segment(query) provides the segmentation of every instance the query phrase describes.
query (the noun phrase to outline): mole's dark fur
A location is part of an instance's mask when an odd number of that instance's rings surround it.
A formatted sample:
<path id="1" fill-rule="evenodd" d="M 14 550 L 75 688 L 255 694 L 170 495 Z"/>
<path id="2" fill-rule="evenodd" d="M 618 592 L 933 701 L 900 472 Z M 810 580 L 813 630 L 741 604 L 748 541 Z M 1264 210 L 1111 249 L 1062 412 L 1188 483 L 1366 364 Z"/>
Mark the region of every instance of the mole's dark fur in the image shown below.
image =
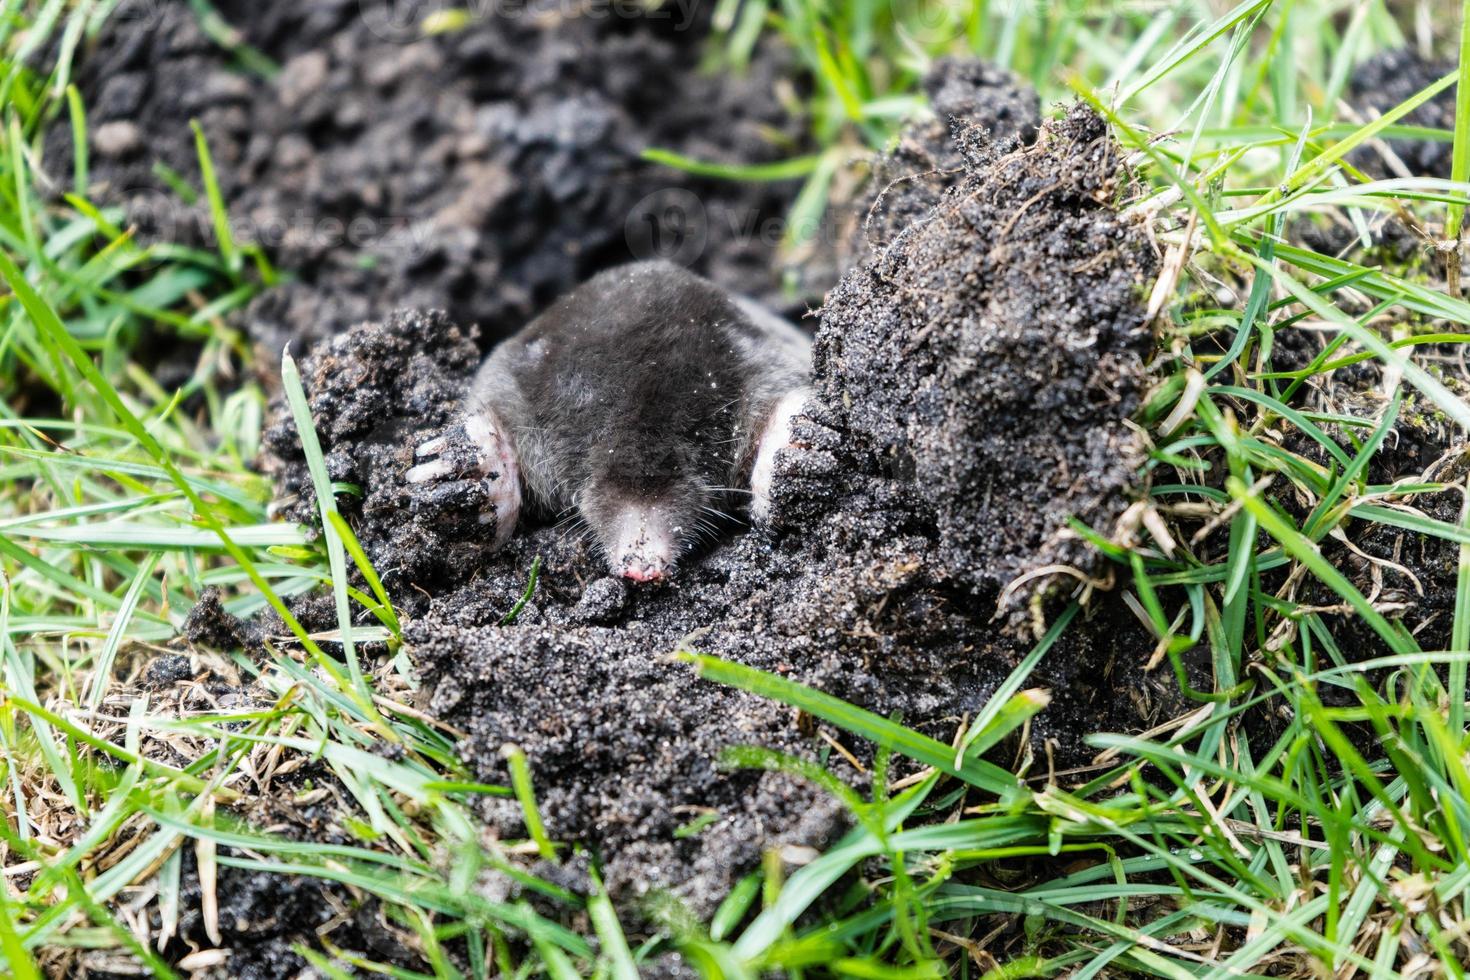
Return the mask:
<path id="1" fill-rule="evenodd" d="M 809 374 L 809 344 L 792 325 L 678 266 L 664 262 L 643 262 L 606 270 L 567 295 L 490 354 L 472 383 L 467 418 L 479 413 L 511 445 L 525 504 L 546 517 L 576 510 L 594 534 L 614 572 L 639 580 L 663 578 L 683 552 L 750 491 L 752 514 L 763 517 L 769 467 L 774 451 L 789 440 L 789 416 L 799 409 Z"/>

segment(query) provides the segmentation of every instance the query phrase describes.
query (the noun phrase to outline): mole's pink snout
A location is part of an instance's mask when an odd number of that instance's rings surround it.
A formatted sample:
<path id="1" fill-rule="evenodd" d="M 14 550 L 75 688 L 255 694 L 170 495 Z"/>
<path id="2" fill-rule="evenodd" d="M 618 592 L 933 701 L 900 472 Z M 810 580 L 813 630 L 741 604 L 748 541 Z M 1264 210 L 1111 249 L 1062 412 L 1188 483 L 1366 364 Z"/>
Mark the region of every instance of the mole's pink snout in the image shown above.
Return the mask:
<path id="1" fill-rule="evenodd" d="M 605 543 L 609 567 L 614 574 L 634 582 L 644 583 L 665 581 L 669 577 L 677 560 L 679 549 L 677 533 L 654 507 L 629 507 L 619 515 Z"/>
<path id="2" fill-rule="evenodd" d="M 629 564 L 621 568 L 618 573 L 622 577 L 631 581 L 643 583 L 664 581 L 667 577 L 667 569 L 653 566 L 636 564 Z"/>

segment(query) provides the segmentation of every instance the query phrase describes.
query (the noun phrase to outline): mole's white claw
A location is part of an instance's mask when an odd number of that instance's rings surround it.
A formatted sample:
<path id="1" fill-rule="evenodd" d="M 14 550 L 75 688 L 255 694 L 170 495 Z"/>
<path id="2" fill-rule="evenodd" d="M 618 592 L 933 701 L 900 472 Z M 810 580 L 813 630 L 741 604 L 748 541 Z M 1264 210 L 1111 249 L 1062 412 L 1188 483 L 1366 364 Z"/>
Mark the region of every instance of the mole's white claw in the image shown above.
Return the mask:
<path id="1" fill-rule="evenodd" d="M 479 524 L 495 524 L 495 547 L 502 547 L 514 532 L 521 504 L 520 472 L 514 445 L 494 412 L 487 408 L 470 412 L 442 435 L 426 441 L 414 449 L 415 458 L 434 457 L 407 469 L 404 478 L 407 483 L 418 485 L 440 480 L 479 481 L 488 505 L 479 516 Z"/>
<path id="2" fill-rule="evenodd" d="M 776 454 L 780 449 L 792 447 L 792 424 L 795 416 L 799 415 L 811 393 L 809 389 L 801 388 L 787 393 L 776 403 L 759 438 L 750 479 L 751 497 L 750 511 L 753 522 L 768 523 L 771 516 L 771 492 L 775 469 Z"/>
<path id="3" fill-rule="evenodd" d="M 435 479 L 440 479 L 449 475 L 453 471 L 446 460 L 434 460 L 429 462 L 417 465 L 409 469 L 404 476 L 408 483 L 420 483 Z"/>
<path id="4" fill-rule="evenodd" d="M 415 458 L 421 458 L 425 456 L 438 454 L 446 448 L 447 444 L 447 437 L 441 436 L 428 440 L 416 447 L 414 452 Z"/>

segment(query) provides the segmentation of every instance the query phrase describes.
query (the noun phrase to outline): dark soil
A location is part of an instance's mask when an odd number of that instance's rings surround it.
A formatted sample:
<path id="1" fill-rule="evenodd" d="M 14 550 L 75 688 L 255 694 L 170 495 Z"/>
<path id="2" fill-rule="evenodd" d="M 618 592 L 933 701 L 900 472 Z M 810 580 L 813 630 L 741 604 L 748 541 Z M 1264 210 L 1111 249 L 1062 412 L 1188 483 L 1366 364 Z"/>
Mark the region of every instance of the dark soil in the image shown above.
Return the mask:
<path id="1" fill-rule="evenodd" d="M 405 634 L 422 673 L 430 712 L 469 734 L 459 749 L 484 779 L 505 779 L 501 748 L 511 742 L 527 751 L 551 836 L 594 849 L 616 898 L 633 909 L 647 893 L 668 889 L 705 913 L 772 842 L 821 845 L 841 824 L 838 808 L 814 788 L 774 773 L 729 772 L 719 764 L 724 747 L 751 742 L 814 758 L 829 754 L 790 708 L 700 681 L 668 655 L 682 645 L 784 675 L 950 740 L 1033 642 L 1032 619 L 1058 607 L 1044 597 L 1076 588 L 1075 578 L 1051 571 L 1016 590 L 999 624 L 1001 590 L 1020 574 L 1063 565 L 1095 577 L 1102 568 L 1064 521 L 1073 512 L 1108 534 L 1131 498 L 1126 419 L 1136 406 L 1148 342 L 1139 301 L 1154 262 L 1141 231 L 1121 224 L 1114 211 L 1117 160 L 1101 120 L 1079 107 L 1044 130 L 1031 147 L 958 123 L 953 153 L 964 171 L 931 209 L 903 197 L 934 192 L 919 182 L 890 188 L 888 205 L 922 215 L 835 288 L 820 316 L 815 397 L 794 449 L 781 455 L 775 497 L 781 532 L 750 532 L 715 545 L 663 587 L 642 587 L 607 578 L 587 543 L 554 527 L 526 528 L 494 556 L 465 527 L 475 501 L 435 499 L 433 490 L 402 482 L 412 446 L 442 428 L 473 365 L 474 342 L 431 315 L 403 314 L 362 326 L 320 347 L 304 363 L 310 401 L 333 475 L 364 487 L 363 500 L 341 502 L 397 602 L 413 615 Z M 1047 742 L 1058 767 L 1087 762 L 1081 732 L 1141 728 L 1182 710 L 1174 678 L 1141 673 L 1150 641 L 1129 614 L 1102 607 L 1093 621 L 1069 631 L 1032 682 L 1052 688 L 1056 700 L 1034 727 L 1033 752 Z M 309 518 L 307 479 L 291 423 L 280 414 L 267 439 L 276 478 L 298 517 Z M 958 103 L 958 86 L 969 85 L 980 116 L 988 75 L 953 64 L 936 84 Z M 496 625 L 524 590 L 534 557 L 543 559 L 537 591 L 513 626 Z M 504 835 L 524 835 L 516 806 L 492 800 L 486 816 Z M 842 777 L 862 787 L 866 775 L 832 752 L 829 761 Z M 692 837 L 675 833 L 709 810 L 717 819 Z"/>
<path id="2" fill-rule="evenodd" d="M 1454 61 L 1429 61 L 1408 48 L 1378 54 L 1359 65 L 1350 80 L 1348 100 L 1368 122 L 1392 109 L 1455 68 Z M 1449 141 L 1388 140 L 1389 147 L 1411 174 L 1446 178 L 1450 176 L 1453 148 Z M 1455 89 L 1451 87 L 1410 113 L 1400 122 L 1404 125 L 1431 127 L 1454 131 Z M 1354 164 L 1375 175 L 1396 176 L 1381 153 L 1369 146 L 1355 152 L 1351 158 Z"/>
<path id="3" fill-rule="evenodd" d="M 482 565 L 491 543 L 477 521 L 485 503 L 468 482 L 433 486 L 409 498 L 400 482 L 382 478 L 386 474 L 400 474 L 412 464 L 413 450 L 427 432 L 449 424 L 480 358 L 475 330 L 461 331 L 441 312 L 401 311 L 378 323 L 361 324 L 322 343 L 301 366 L 330 478 L 362 487 L 364 497 L 352 507 L 358 519 L 356 529 L 385 583 L 431 587 Z M 277 395 L 277 424 L 266 432 L 265 470 L 277 477 L 279 507 L 292 519 L 310 522 L 317 518 L 315 498 L 294 427 Z M 423 607 L 420 592 L 398 589 L 410 609 Z"/>
<path id="4" fill-rule="evenodd" d="M 926 79 L 924 87 L 934 114 L 933 120 L 912 123 L 902 132 L 894 150 L 876 159 L 856 215 L 862 220 L 860 244 L 877 250 L 888 243 L 907 226 L 921 219 L 939 203 L 944 192 L 968 173 L 958 146 L 949 138 L 953 127 L 984 129 L 997 142 L 1015 139 L 1028 145 L 1034 141 L 1042 119 L 1037 93 L 1009 71 L 980 61 L 947 60 L 940 62 Z"/>
<path id="5" fill-rule="evenodd" d="M 1323 541 L 1323 554 L 1354 583 L 1360 592 L 1409 629 L 1423 651 L 1450 650 L 1459 556 L 1459 543 L 1371 521 L 1348 521 L 1343 536 Z M 1451 422 L 1418 395 L 1408 395 L 1382 448 L 1364 474 L 1371 485 L 1386 486 L 1396 483 L 1463 483 L 1470 468 L 1466 442 Z M 1323 615 L 1333 637 L 1349 662 L 1391 654 L 1391 649 L 1370 627 L 1355 615 L 1339 613 Z M 1464 495 L 1454 489 L 1429 493 L 1412 493 L 1385 502 L 1388 506 L 1407 507 L 1433 520 L 1460 525 Z M 1348 388 L 1329 387 L 1320 400 L 1349 397 L 1354 415 L 1377 418 L 1386 408 L 1383 398 L 1365 388 Z M 1303 604 L 1339 608 L 1342 599 L 1321 582 L 1308 577 L 1300 587 Z M 1441 379 L 1461 397 L 1470 396 L 1470 382 L 1447 374 Z M 1347 433 L 1333 426 L 1327 430 L 1348 453 L 1356 450 Z M 1325 453 L 1317 445 L 1295 447 L 1305 457 L 1325 460 Z"/>
<path id="6" fill-rule="evenodd" d="M 200 120 L 239 239 L 258 242 L 297 280 L 264 292 L 242 319 L 272 371 L 287 340 L 303 345 L 402 307 L 440 308 L 464 326 L 478 325 L 486 342 L 511 333 L 542 307 L 599 269 L 631 257 L 669 256 L 747 294 L 775 294 L 778 226 L 796 183 L 755 184 L 695 178 L 639 159 L 644 148 L 661 147 L 713 162 L 757 163 L 799 153 L 801 124 L 774 96 L 784 64 L 758 51 L 747 74 L 702 71 L 709 6 L 653 5 L 641 16 L 624 16 L 638 5 L 486 4 L 460 29 L 422 38 L 386 16 L 399 7 L 423 13 L 429 6 L 329 0 L 307 4 L 228 1 L 215 5 L 242 40 L 281 65 L 271 79 L 251 75 L 204 34 L 189 4 L 127 4 L 81 59 L 77 79 L 90 113 L 94 184 L 105 199 L 127 202 L 145 237 L 210 245 L 213 233 L 204 206 L 184 207 L 154 172 L 160 162 L 200 186 L 190 119 Z M 58 126 L 46 153 L 54 168 L 71 159 L 69 128 Z"/>
<path id="7" fill-rule="evenodd" d="M 1099 117 L 1078 108 L 1044 131 L 1047 144 L 1029 152 L 1016 143 L 981 138 L 975 128 L 957 129 L 955 141 L 966 172 L 929 217 L 909 224 L 873 261 L 845 278 L 826 300 L 815 352 L 821 407 L 813 416 L 842 437 L 843 448 L 884 490 L 902 495 L 938 535 L 930 575 L 991 597 L 1019 576 L 1044 566 L 1067 565 L 1086 574 L 1096 566 L 1096 554 L 1066 525 L 1068 514 L 1108 535 L 1127 502 L 1137 448 L 1123 422 L 1134 412 L 1143 382 L 1142 358 L 1152 344 L 1141 324 L 1140 294 L 1151 278 L 1155 258 L 1142 236 L 1105 206 L 1118 196 L 1116 150 Z"/>
<path id="8" fill-rule="evenodd" d="M 983 129 L 996 141 L 1015 139 L 1027 144 L 1033 142 L 1042 119 L 1037 91 L 1009 71 L 984 62 L 946 59 L 936 64 L 923 83 L 933 116 L 916 119 L 903 128 L 891 149 L 858 167 L 862 178 L 851 187 L 839 182 L 830 212 L 826 231 L 800 258 L 799 281 L 823 290 L 891 241 L 905 226 L 920 220 L 938 204 L 944 192 L 964 177 L 967 169 L 950 135 L 952 126 Z"/>

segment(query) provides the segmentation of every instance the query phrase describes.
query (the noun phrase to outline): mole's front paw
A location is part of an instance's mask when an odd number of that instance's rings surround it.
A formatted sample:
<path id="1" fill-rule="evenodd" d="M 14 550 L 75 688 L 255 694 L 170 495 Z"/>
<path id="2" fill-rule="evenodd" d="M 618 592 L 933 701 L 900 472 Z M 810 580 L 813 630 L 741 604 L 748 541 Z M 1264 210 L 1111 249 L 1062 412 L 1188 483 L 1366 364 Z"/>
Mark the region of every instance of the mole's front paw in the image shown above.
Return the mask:
<path id="1" fill-rule="evenodd" d="M 514 445 L 493 411 L 484 409 L 469 413 L 438 436 L 415 447 L 415 458 L 420 461 L 406 472 L 405 481 L 424 492 L 416 505 L 445 510 L 472 510 L 478 513 L 478 524 L 494 524 L 494 547 L 502 547 L 514 531 L 521 504 L 519 467 Z"/>
<path id="2" fill-rule="evenodd" d="M 776 403 L 759 437 L 750 479 L 751 499 L 750 512 L 753 523 L 770 523 L 772 508 L 771 495 L 776 466 L 776 454 L 779 450 L 793 447 L 792 424 L 795 416 L 800 415 L 811 391 L 805 387 L 788 392 Z"/>

